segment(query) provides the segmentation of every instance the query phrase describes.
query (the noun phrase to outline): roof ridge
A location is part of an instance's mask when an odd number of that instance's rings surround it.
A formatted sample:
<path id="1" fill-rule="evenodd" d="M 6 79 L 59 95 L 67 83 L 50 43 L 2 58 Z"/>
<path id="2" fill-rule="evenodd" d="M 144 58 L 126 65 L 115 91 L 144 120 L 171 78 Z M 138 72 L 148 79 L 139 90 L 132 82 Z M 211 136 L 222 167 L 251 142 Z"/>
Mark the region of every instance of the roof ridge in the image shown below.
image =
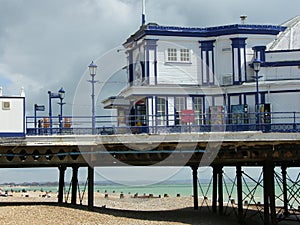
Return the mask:
<path id="1" fill-rule="evenodd" d="M 287 28 L 282 32 L 278 34 L 276 40 L 270 45 L 269 50 L 270 50 L 274 49 L 281 40 L 283 36 L 284 37 L 288 32 L 290 32 L 293 27 L 300 22 L 300 15 L 296 16 L 289 20 L 283 23 L 282 26 L 286 26 Z"/>

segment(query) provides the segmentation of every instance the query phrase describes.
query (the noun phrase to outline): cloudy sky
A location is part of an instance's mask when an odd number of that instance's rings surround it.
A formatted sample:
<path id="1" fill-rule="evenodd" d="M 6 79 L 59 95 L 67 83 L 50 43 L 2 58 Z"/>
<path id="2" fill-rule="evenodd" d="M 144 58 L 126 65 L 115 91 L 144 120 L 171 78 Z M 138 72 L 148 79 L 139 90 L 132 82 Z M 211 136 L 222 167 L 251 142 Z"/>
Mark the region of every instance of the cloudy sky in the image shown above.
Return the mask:
<path id="1" fill-rule="evenodd" d="M 100 57 L 113 49 L 117 48 L 133 33 L 138 29 L 141 23 L 141 0 L 53 0 L 49 1 L 29 0 L 0 0 L 0 84 L 3 88 L 3 95 L 14 95 L 19 94 L 21 87 L 25 87 L 27 115 L 33 115 L 33 107 L 34 103 L 47 105 L 48 96 L 47 91 L 58 91 L 62 86 L 66 91 L 66 104 L 65 109 L 68 113 L 72 107 L 74 93 L 80 81 L 85 79 L 87 66 L 91 61 Z M 247 23 L 278 25 L 295 16 L 300 12 L 299 0 L 276 1 L 272 0 L 226 0 L 222 1 L 218 0 L 146 0 L 146 22 L 155 22 L 162 25 L 195 26 L 199 27 L 239 23 L 239 15 L 248 15 Z"/>

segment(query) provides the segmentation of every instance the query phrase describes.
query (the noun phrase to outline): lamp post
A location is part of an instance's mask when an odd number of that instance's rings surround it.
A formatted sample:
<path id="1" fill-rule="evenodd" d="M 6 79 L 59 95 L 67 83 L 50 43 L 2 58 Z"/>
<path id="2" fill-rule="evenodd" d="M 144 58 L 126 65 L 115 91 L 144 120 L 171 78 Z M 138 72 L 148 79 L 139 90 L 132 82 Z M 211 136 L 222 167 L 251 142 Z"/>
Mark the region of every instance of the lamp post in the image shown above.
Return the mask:
<path id="1" fill-rule="evenodd" d="M 62 98 L 63 100 L 65 92 L 62 87 L 57 94 L 50 91 L 48 91 L 49 99 L 49 118 L 50 134 L 54 133 L 52 131 L 52 99 L 55 98 L 60 98 L 61 100 L 61 114 L 62 112 L 62 105 L 66 103 L 62 103 Z M 61 126 L 61 123 L 60 124 Z"/>
<path id="2" fill-rule="evenodd" d="M 253 63 L 251 64 L 253 64 L 253 68 L 255 72 L 255 77 L 254 77 L 256 81 L 256 88 L 255 103 L 256 107 L 257 119 L 256 121 L 258 125 L 260 124 L 260 120 L 259 115 L 260 117 L 259 106 L 259 90 L 258 81 L 260 77 L 261 79 L 261 76 L 258 76 L 258 74 L 260 70 L 261 65 L 261 61 L 257 59 L 254 59 Z"/>
<path id="3" fill-rule="evenodd" d="M 60 102 L 57 103 L 60 105 L 60 110 L 59 121 L 60 133 L 62 133 L 62 129 L 63 115 L 63 105 L 66 103 L 63 103 L 63 100 L 65 96 L 65 90 L 63 88 L 63 87 L 58 91 Z"/>
<path id="4" fill-rule="evenodd" d="M 91 93 L 92 101 L 92 134 L 94 135 L 96 133 L 95 130 L 96 121 L 95 120 L 95 101 L 94 97 L 95 99 L 94 88 L 94 84 L 98 81 L 95 81 L 95 77 L 97 69 L 97 65 L 92 61 L 90 65 L 87 67 L 89 67 L 89 71 L 92 79 L 87 81 L 92 84 L 92 95 Z"/>

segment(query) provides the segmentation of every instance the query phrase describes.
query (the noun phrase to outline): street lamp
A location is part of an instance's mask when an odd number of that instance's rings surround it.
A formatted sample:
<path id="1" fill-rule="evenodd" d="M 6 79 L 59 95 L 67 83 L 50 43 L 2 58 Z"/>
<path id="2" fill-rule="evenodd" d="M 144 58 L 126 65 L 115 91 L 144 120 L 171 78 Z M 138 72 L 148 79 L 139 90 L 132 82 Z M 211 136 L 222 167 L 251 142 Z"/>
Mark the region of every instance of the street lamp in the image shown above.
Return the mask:
<path id="1" fill-rule="evenodd" d="M 255 72 L 255 76 L 254 77 L 256 81 L 256 90 L 255 101 L 257 117 L 257 124 L 261 123 L 260 122 L 259 114 L 260 116 L 259 109 L 259 90 L 258 81 L 260 77 L 261 79 L 261 76 L 258 76 L 258 74 L 260 70 L 261 65 L 261 61 L 256 58 L 256 59 L 253 60 L 252 65 L 253 63 L 253 68 Z"/>
<path id="2" fill-rule="evenodd" d="M 96 74 L 97 69 L 97 65 L 92 61 L 90 65 L 87 67 L 89 67 L 89 71 L 92 79 L 87 81 L 92 84 L 92 95 L 91 93 L 92 101 L 92 134 L 95 134 L 95 123 L 96 125 L 95 116 L 95 101 L 94 96 L 95 98 L 94 89 L 94 84 L 98 81 L 94 81 L 96 80 L 94 79 Z"/>
<path id="3" fill-rule="evenodd" d="M 58 92 L 59 97 L 60 101 L 60 102 L 57 103 L 60 105 L 60 110 L 59 121 L 60 133 L 62 133 L 62 124 L 63 120 L 62 122 L 63 118 L 63 105 L 66 103 L 63 103 L 63 100 L 65 96 L 65 90 L 63 88 L 62 86 L 61 88 Z"/>

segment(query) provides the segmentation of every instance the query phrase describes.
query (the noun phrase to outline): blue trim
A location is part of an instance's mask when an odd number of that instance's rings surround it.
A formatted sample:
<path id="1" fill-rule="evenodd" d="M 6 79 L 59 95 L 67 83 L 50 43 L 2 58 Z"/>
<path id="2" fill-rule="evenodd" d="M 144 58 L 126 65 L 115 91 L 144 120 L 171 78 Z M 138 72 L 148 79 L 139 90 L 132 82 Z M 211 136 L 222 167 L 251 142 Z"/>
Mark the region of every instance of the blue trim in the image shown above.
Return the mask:
<path id="1" fill-rule="evenodd" d="M 246 37 L 240 37 L 236 38 L 230 38 L 231 42 L 232 40 L 231 46 L 232 44 L 232 65 L 233 83 L 235 85 L 239 85 L 243 81 L 242 76 L 246 81 L 246 67 L 244 71 L 244 76 L 243 77 L 242 75 L 242 68 L 241 53 L 241 49 L 245 50 L 244 51 L 244 65 L 246 65 L 246 59 L 245 55 L 246 49 Z M 238 49 L 238 64 L 239 65 L 235 65 L 235 57 L 234 50 L 237 49 Z M 238 80 L 235 80 L 235 75 L 236 77 L 235 71 L 235 67 L 237 66 L 238 70 Z"/>
<path id="2" fill-rule="evenodd" d="M 227 35 L 238 34 L 253 34 L 272 35 L 276 35 L 280 32 L 284 31 L 287 28 L 283 26 L 265 25 L 236 24 L 221 26 L 214 27 L 200 28 L 178 27 L 174 26 L 161 26 L 153 24 L 150 24 L 143 26 L 137 32 L 127 39 L 127 40 L 124 44 L 125 47 L 145 36 L 147 35 L 168 36 L 196 37 L 211 37 Z"/>
<path id="3" fill-rule="evenodd" d="M 245 45 L 244 52 L 244 72 L 245 78 L 244 76 L 244 81 L 247 81 L 247 68 L 246 64 L 247 66 L 246 57 L 246 47 Z"/>
<path id="4" fill-rule="evenodd" d="M 23 133 L 25 137 L 26 131 L 26 110 L 25 97 L 23 97 Z"/>
<path id="5" fill-rule="evenodd" d="M 26 97 L 14 96 L 0 96 L 0 99 L 4 98 L 7 99 L 22 99 L 23 97 L 23 99 Z"/>
<path id="6" fill-rule="evenodd" d="M 158 83 L 157 74 L 157 64 L 156 55 L 156 51 L 155 49 L 155 53 L 154 68 L 154 73 L 155 85 L 159 84 Z"/>
<path id="7" fill-rule="evenodd" d="M 177 97 L 180 97 L 180 95 L 178 96 L 174 96 L 174 111 L 175 113 L 174 114 L 178 113 L 177 112 L 177 106 L 176 108 L 177 104 Z"/>
<path id="8" fill-rule="evenodd" d="M 246 44 L 246 41 L 247 37 L 239 37 L 237 38 L 230 38 L 230 39 L 232 42 L 232 44 L 231 44 L 233 48 L 245 48 Z"/>
<path id="9" fill-rule="evenodd" d="M 286 90 L 282 91 L 284 90 L 279 91 L 281 90 L 275 91 L 270 91 L 272 90 L 268 91 L 271 93 L 291 93 L 300 92 L 300 90 L 296 89 L 298 90 Z M 267 93 L 268 93 L 268 92 L 264 92 Z"/>
<path id="10" fill-rule="evenodd" d="M 151 97 L 151 112 L 152 116 L 151 114 L 152 118 L 151 117 L 152 121 L 152 127 L 153 125 L 153 120 L 154 122 L 153 117 L 155 116 L 154 113 L 154 99 L 152 95 Z"/>
<path id="11" fill-rule="evenodd" d="M 146 15 L 142 14 L 142 25 L 145 25 L 146 21 L 145 16 Z"/>
<path id="12" fill-rule="evenodd" d="M 133 69 L 134 71 L 133 64 L 133 52 L 131 51 L 129 51 L 128 62 L 129 60 L 129 81 L 128 81 L 130 86 L 133 86 Z"/>
<path id="13" fill-rule="evenodd" d="M 261 65 L 261 67 L 278 67 L 293 66 L 300 66 L 300 60 L 296 60 L 298 61 L 285 61 L 269 62 L 263 62 Z"/>
<path id="14" fill-rule="evenodd" d="M 203 56 L 203 52 L 202 50 L 200 54 L 201 60 L 201 78 L 202 76 L 201 84 L 204 84 L 204 69 Z"/>
<path id="15" fill-rule="evenodd" d="M 238 51 L 238 83 L 240 83 L 242 81 L 241 76 L 242 71 L 241 70 L 241 48 L 239 48 Z"/>
<path id="16" fill-rule="evenodd" d="M 155 119 L 155 127 L 157 130 L 158 124 L 158 112 L 157 107 L 158 109 L 157 105 L 158 107 L 158 98 L 160 97 L 156 96 L 155 97 L 155 114 L 153 115 Z"/>
<path id="17" fill-rule="evenodd" d="M 211 40 L 199 41 L 201 50 L 204 51 L 213 51 L 214 47 L 214 42 L 217 40 L 213 39 L 215 40 Z"/>
<path id="18" fill-rule="evenodd" d="M 265 60 L 266 46 L 254 46 L 252 49 L 254 50 L 255 58 L 256 59 L 260 60 L 262 62 L 266 61 Z M 258 53 L 260 53 L 260 57 L 259 58 Z"/>
<path id="19" fill-rule="evenodd" d="M 213 39 L 215 40 L 211 40 L 199 41 L 200 46 L 201 50 L 202 74 L 202 84 L 213 85 L 215 82 L 215 78 L 213 75 L 213 80 L 211 82 L 210 77 L 210 70 L 209 58 L 209 54 L 210 50 L 212 53 L 211 57 L 212 57 L 211 61 L 212 61 L 211 69 L 213 74 L 214 74 L 215 69 L 214 66 L 214 42 L 217 40 Z M 206 65 L 206 70 L 203 70 L 203 64 L 204 66 L 203 59 L 203 52 L 206 52 L 206 59 L 205 57 Z M 206 82 L 203 82 L 203 78 L 204 76 L 203 72 L 206 71 Z"/>
<path id="20" fill-rule="evenodd" d="M 26 134 L 24 131 L 23 133 L 21 132 L 15 133 L 1 132 L 0 133 L 0 137 L 25 137 L 26 135 Z"/>
<path id="21" fill-rule="evenodd" d="M 202 98 L 203 102 L 203 109 L 202 113 L 203 113 L 204 124 L 206 124 L 207 123 L 206 118 L 206 97 L 207 96 L 203 95 L 202 96 L 203 100 Z"/>
<path id="22" fill-rule="evenodd" d="M 215 84 L 215 66 L 214 57 L 215 59 L 214 54 L 214 48 L 212 51 L 212 70 L 213 76 L 212 77 L 213 79 L 212 83 L 209 84 L 213 85 Z"/>
<path id="23" fill-rule="evenodd" d="M 149 54 L 149 50 L 154 50 L 154 80 L 155 86 L 157 83 L 157 43 L 158 39 L 145 39 L 146 43 L 145 44 L 145 48 L 147 60 L 146 65 L 147 71 L 148 85 L 150 81 L 150 71 Z"/>
<path id="24" fill-rule="evenodd" d="M 265 104 L 265 94 L 267 93 L 263 92 L 261 94 L 260 92 L 260 96 L 261 102 L 260 100 L 261 104 Z"/>
<path id="25" fill-rule="evenodd" d="M 205 84 L 209 85 L 210 83 L 209 68 L 210 67 L 209 60 L 209 51 L 205 51 L 206 53 L 206 60 L 205 58 L 206 64 L 206 77 L 207 83 Z"/>
<path id="26" fill-rule="evenodd" d="M 166 119 L 166 125 L 169 126 L 169 109 L 168 105 L 169 107 L 169 102 L 168 98 L 170 97 L 166 96 L 166 101 L 165 99 L 166 105 L 166 116 L 167 114 Z"/>

